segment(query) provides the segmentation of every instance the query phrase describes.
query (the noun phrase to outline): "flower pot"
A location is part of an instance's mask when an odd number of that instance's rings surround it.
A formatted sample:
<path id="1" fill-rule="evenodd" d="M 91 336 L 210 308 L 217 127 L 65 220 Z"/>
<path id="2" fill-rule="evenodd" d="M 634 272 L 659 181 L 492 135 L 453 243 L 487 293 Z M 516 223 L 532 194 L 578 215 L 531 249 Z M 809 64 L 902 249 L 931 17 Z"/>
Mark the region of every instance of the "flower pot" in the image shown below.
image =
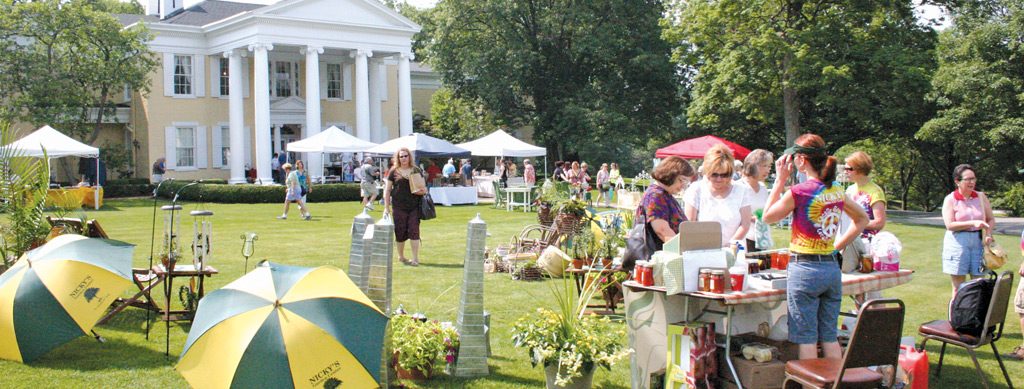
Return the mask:
<path id="1" fill-rule="evenodd" d="M 406 370 L 401 367 L 401 366 L 396 364 L 395 368 L 398 379 L 415 380 L 426 380 L 430 378 L 430 374 L 424 374 L 424 372 L 418 369 Z M 432 366 L 431 369 L 427 371 L 429 372 L 432 370 Z"/>
<path id="2" fill-rule="evenodd" d="M 582 269 L 584 265 L 584 260 L 580 259 L 574 259 L 573 258 L 572 263 L 573 268 L 578 269 Z"/>
<path id="3" fill-rule="evenodd" d="M 601 258 L 601 261 L 603 268 L 610 268 L 611 265 L 613 261 L 612 262 L 612 258 Z"/>
<path id="4" fill-rule="evenodd" d="M 593 378 L 595 370 L 594 368 L 582 372 L 582 376 L 573 378 L 571 382 L 563 386 L 556 385 L 555 382 L 559 366 L 556 363 L 551 365 L 545 366 L 546 388 L 551 389 L 587 389 L 592 387 Z"/>

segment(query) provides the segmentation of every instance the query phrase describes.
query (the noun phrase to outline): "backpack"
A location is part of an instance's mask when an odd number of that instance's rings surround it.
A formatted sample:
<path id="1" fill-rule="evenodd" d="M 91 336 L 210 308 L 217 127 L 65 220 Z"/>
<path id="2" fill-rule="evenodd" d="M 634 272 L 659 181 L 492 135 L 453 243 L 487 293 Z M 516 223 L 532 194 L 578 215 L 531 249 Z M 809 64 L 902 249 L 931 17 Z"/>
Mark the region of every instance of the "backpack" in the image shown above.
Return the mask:
<path id="1" fill-rule="evenodd" d="M 952 328 L 958 332 L 974 336 L 981 336 L 985 319 L 993 292 L 997 277 L 994 272 L 989 272 L 987 277 L 979 278 L 963 283 L 954 295 L 949 307 L 949 320 Z"/>

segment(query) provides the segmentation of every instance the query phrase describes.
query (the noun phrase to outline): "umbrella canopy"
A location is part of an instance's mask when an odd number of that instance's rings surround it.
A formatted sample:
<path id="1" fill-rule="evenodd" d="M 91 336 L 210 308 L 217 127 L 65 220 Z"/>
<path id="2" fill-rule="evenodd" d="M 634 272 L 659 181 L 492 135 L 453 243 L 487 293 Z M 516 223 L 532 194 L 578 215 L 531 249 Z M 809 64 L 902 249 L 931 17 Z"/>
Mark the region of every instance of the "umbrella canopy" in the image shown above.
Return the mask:
<path id="1" fill-rule="evenodd" d="M 106 312 L 106 308 L 130 286 L 131 262 L 135 245 L 106 239 L 89 238 L 79 235 L 60 235 L 41 247 L 26 253 L 11 269 L 0 275 L 0 358 L 22 362 L 28 362 L 65 343 L 92 330 L 94 324 Z"/>
<path id="2" fill-rule="evenodd" d="M 455 157 L 462 157 L 470 155 L 470 151 L 455 145 L 447 141 L 418 133 L 413 133 L 406 136 L 395 138 L 365 151 L 368 153 L 379 155 L 392 155 L 399 149 L 403 147 L 407 148 L 411 151 L 418 157 L 442 157 L 446 156 Z"/>
<path id="3" fill-rule="evenodd" d="M 732 150 L 735 158 L 741 160 L 749 154 L 750 150 L 740 145 L 711 135 L 684 140 L 657 150 L 656 155 L 657 158 L 665 158 L 671 156 L 677 156 L 688 159 L 699 158 L 703 158 L 706 152 L 715 145 L 722 144 L 726 146 Z"/>
<path id="4" fill-rule="evenodd" d="M 77 141 L 65 135 L 59 131 L 47 125 L 45 125 L 34 132 L 4 147 L 12 147 L 20 150 L 25 156 L 38 157 L 44 157 L 43 149 L 45 148 L 46 156 L 50 158 L 55 158 L 68 156 L 91 157 L 98 157 L 99 153 L 99 149 Z"/>
<path id="5" fill-rule="evenodd" d="M 490 134 L 472 141 L 458 144 L 456 146 L 469 150 L 473 156 L 516 157 L 542 156 L 547 154 L 545 148 L 532 145 L 510 135 L 504 131 L 499 129 Z"/>
<path id="6" fill-rule="evenodd" d="M 331 127 L 317 134 L 295 142 L 291 142 L 287 144 L 287 151 L 292 152 L 340 153 L 364 152 L 378 144 L 360 139 L 332 125 Z"/>
<path id="7" fill-rule="evenodd" d="M 313 268 L 289 266 L 265 262 L 255 270 L 203 298 L 200 302 L 180 360 L 176 368 L 194 388 L 259 387 L 332 387 L 329 383 L 342 384 L 346 387 L 367 388 L 378 386 L 384 334 L 388 319 L 356 286 L 340 269 L 328 266 Z"/>

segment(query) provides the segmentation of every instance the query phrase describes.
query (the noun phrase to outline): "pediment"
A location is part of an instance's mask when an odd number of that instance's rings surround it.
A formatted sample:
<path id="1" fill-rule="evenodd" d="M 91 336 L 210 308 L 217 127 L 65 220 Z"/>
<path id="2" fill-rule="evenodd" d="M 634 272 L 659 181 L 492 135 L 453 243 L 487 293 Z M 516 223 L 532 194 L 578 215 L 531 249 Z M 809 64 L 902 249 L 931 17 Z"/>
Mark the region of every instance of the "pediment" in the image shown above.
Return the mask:
<path id="1" fill-rule="evenodd" d="M 412 31 L 418 31 L 420 26 L 394 11 L 374 0 L 286 0 L 276 4 L 256 10 L 256 14 L 269 15 L 290 19 L 366 26 L 388 28 L 406 29 Z"/>
<path id="2" fill-rule="evenodd" d="M 272 102 L 270 106 L 271 111 L 280 112 L 305 112 L 305 100 L 296 96 L 292 96 Z"/>

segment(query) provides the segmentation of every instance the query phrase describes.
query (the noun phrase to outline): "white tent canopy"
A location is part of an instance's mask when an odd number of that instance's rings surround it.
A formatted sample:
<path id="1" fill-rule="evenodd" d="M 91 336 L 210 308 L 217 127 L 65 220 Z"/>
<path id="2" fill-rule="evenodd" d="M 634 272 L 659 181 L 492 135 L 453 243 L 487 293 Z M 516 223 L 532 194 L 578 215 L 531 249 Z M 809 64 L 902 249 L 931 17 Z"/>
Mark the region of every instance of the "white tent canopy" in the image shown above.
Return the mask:
<path id="1" fill-rule="evenodd" d="M 518 139 L 499 129 L 490 134 L 472 141 L 458 144 L 457 146 L 471 151 L 473 156 L 515 157 L 525 157 L 546 155 L 546 148 L 535 146 Z"/>
<path id="2" fill-rule="evenodd" d="M 19 149 L 24 155 L 34 157 L 43 157 L 45 148 L 45 155 L 50 158 L 56 158 L 68 156 L 89 157 L 99 157 L 99 149 L 79 142 L 65 135 L 59 131 L 47 125 L 45 125 L 34 132 L 4 147 Z"/>
<path id="3" fill-rule="evenodd" d="M 365 151 L 368 153 L 379 155 L 392 155 L 399 149 L 405 147 L 414 153 L 416 157 L 452 157 L 469 156 L 471 152 L 447 141 L 418 133 L 413 133 L 406 136 L 395 138 Z"/>
<path id="4" fill-rule="evenodd" d="M 287 150 L 291 152 L 335 153 L 348 153 L 363 152 L 377 145 L 378 144 L 360 139 L 332 125 L 331 127 L 317 134 L 295 142 L 287 143 Z"/>

